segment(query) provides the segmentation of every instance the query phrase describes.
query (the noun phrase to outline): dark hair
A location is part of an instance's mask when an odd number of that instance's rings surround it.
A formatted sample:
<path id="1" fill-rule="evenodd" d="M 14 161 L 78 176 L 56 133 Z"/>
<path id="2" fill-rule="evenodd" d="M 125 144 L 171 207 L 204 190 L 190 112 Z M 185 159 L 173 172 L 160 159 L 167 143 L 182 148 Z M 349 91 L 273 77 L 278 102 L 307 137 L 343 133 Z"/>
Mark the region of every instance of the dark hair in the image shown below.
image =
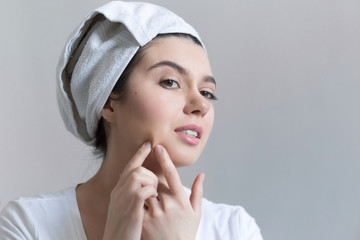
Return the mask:
<path id="1" fill-rule="evenodd" d="M 203 47 L 203 46 L 199 40 L 191 35 L 182 33 L 170 33 L 166 34 L 161 34 L 157 35 L 154 39 L 144 46 L 140 47 L 127 66 L 118 80 L 113 89 L 111 93 L 118 95 L 116 100 L 120 101 L 125 98 L 128 80 L 133 70 L 138 63 L 143 57 L 145 55 L 146 51 L 156 40 L 171 37 L 178 37 L 187 39 L 191 40 L 196 44 Z M 107 149 L 107 137 L 106 128 L 107 122 L 102 117 L 99 121 L 96 133 L 96 137 L 94 153 L 96 155 L 99 157 L 105 157 Z"/>

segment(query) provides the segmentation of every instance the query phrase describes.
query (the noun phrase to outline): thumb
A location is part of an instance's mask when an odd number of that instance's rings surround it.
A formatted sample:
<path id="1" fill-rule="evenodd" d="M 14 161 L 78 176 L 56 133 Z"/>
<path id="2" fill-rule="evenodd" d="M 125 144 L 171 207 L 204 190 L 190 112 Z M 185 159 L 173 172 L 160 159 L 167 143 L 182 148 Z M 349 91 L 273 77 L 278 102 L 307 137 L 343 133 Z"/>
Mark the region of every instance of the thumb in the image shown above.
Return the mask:
<path id="1" fill-rule="evenodd" d="M 190 202 L 195 213 L 198 214 L 199 217 L 201 213 L 202 200 L 203 194 L 203 183 L 205 176 L 202 172 L 201 174 L 198 174 L 192 186 L 190 198 Z"/>

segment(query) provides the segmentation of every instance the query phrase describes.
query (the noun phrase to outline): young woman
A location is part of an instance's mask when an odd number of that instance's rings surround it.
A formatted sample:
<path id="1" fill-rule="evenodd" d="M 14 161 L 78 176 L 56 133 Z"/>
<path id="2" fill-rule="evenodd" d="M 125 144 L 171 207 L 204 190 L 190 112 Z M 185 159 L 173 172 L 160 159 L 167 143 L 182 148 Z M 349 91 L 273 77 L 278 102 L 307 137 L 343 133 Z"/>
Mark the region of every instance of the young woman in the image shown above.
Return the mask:
<path id="1" fill-rule="evenodd" d="M 74 33 L 66 46 L 58 67 L 58 99 L 60 110 L 66 126 L 74 135 L 86 143 L 95 147 L 97 153 L 103 155 L 103 163 L 96 175 L 87 182 L 57 193 L 39 195 L 10 202 L 0 215 L 0 239 L 7 239 L 157 239 L 205 239 L 263 239 L 255 222 L 241 207 L 214 203 L 202 198 L 204 174 L 199 174 L 195 179 L 191 190 L 183 188 L 176 167 L 192 165 L 203 151 L 212 128 L 214 117 L 215 83 L 205 49 L 196 31 L 175 14 L 161 7 L 145 3 L 112 2 L 91 13 Z"/>

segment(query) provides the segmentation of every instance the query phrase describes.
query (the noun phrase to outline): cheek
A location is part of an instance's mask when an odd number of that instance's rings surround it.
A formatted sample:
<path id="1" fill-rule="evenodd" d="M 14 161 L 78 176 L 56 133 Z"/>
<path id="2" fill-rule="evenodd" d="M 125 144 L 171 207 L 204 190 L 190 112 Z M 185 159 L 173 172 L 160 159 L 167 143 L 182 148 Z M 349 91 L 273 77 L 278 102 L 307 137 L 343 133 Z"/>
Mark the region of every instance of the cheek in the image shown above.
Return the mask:
<path id="1" fill-rule="evenodd" d="M 167 101 L 164 99 L 160 97 L 156 98 L 158 99 L 150 99 L 146 101 L 143 101 L 143 104 L 139 107 L 142 108 L 142 112 L 141 117 L 148 120 L 152 121 L 156 121 L 156 119 L 159 121 L 168 118 L 171 112 L 171 108 L 167 105 Z"/>
<path id="2" fill-rule="evenodd" d="M 150 95 L 146 94 L 142 95 L 138 95 L 133 104 L 134 107 L 132 111 L 134 113 L 134 117 L 133 121 L 136 122 L 135 126 L 137 125 L 139 129 L 144 136 L 145 140 L 151 140 L 155 144 L 160 142 L 162 138 L 166 137 L 166 136 L 172 128 L 172 125 L 176 119 L 178 113 L 181 109 L 174 99 L 171 98 L 165 94 L 158 95 L 154 93 Z"/>

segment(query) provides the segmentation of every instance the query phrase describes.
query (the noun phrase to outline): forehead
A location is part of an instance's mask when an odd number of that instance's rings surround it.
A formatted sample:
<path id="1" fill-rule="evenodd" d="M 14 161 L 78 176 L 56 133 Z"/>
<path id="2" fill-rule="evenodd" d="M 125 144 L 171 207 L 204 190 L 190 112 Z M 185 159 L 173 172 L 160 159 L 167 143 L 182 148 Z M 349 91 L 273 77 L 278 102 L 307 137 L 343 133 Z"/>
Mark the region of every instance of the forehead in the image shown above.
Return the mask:
<path id="1" fill-rule="evenodd" d="M 195 43 L 190 39 L 185 38 L 181 37 L 171 36 L 157 39 L 150 43 L 144 52 L 144 55 L 138 64 L 145 68 L 149 68 L 155 64 L 164 61 L 169 61 L 174 62 L 186 69 L 190 74 L 212 75 L 211 69 L 207 54 L 205 50 L 199 45 Z"/>

